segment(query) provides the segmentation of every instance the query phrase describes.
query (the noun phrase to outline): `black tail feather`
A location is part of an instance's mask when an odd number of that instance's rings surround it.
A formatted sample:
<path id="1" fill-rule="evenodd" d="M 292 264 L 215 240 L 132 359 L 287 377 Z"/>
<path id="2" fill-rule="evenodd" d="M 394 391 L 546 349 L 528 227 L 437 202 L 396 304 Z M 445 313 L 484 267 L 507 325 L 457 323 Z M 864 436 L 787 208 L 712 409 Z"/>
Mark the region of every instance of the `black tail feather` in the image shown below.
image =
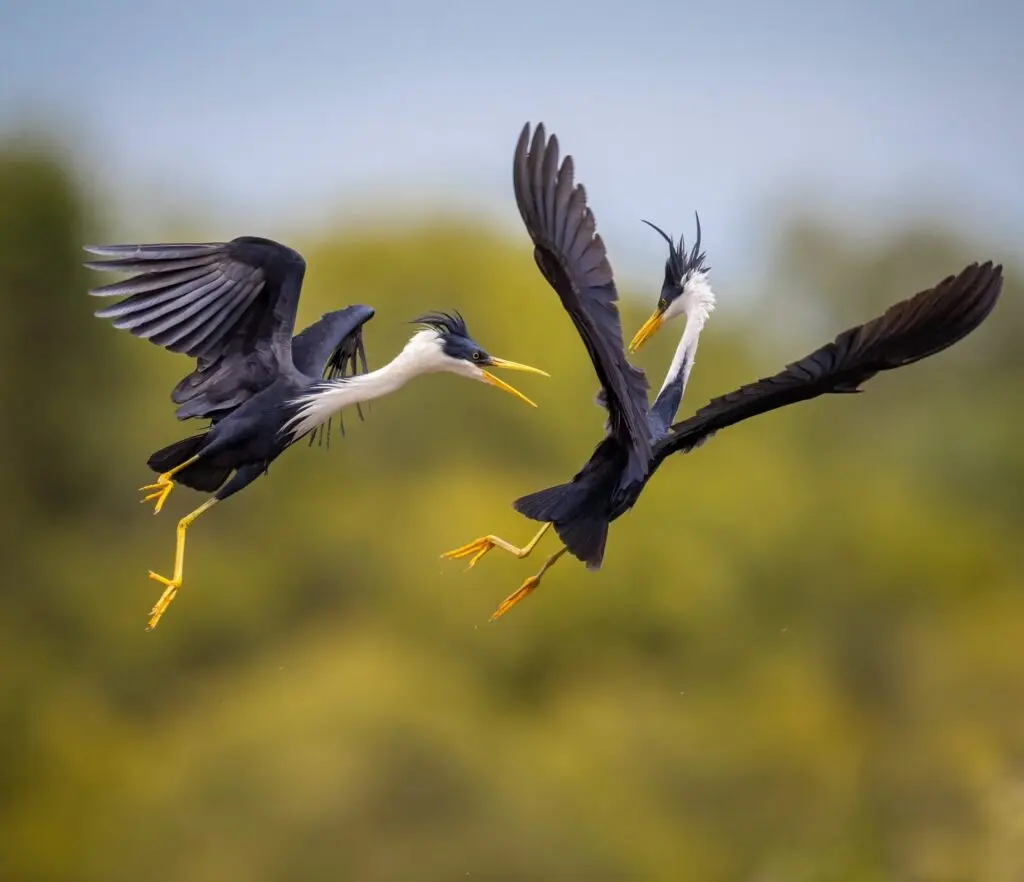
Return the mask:
<path id="1" fill-rule="evenodd" d="M 156 473 L 164 473 L 180 465 L 199 452 L 205 443 L 208 433 L 204 432 L 175 442 L 153 453 L 146 463 Z M 174 481 L 197 491 L 213 493 L 228 479 L 232 470 L 200 460 L 175 474 Z"/>
<path id="2" fill-rule="evenodd" d="M 555 521 L 554 525 L 556 533 L 572 555 L 586 564 L 588 569 L 595 570 L 600 568 L 604 554 L 609 524 L 603 515 L 591 513 L 584 513 L 567 521 Z"/>
<path id="3" fill-rule="evenodd" d="M 577 500 L 576 486 L 572 483 L 558 485 L 520 497 L 513 502 L 514 509 L 521 514 L 531 519 L 542 522 L 552 522 L 567 516 L 576 508 Z"/>
<path id="4" fill-rule="evenodd" d="M 576 481 L 551 487 L 522 497 L 513 502 L 513 506 L 520 514 L 537 521 L 553 523 L 556 532 L 571 554 L 587 564 L 588 568 L 597 569 L 602 562 L 608 529 L 608 521 L 603 513 L 604 507 L 594 507 L 585 487 Z"/>

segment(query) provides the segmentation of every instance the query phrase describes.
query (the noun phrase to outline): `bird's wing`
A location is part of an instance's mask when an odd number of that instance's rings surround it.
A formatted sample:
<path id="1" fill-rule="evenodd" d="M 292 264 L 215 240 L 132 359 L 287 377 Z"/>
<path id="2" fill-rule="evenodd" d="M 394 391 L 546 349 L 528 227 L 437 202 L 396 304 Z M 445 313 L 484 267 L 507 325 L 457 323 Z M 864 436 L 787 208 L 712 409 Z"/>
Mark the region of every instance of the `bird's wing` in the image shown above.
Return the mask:
<path id="1" fill-rule="evenodd" d="M 362 358 L 363 373 L 366 371 L 366 360 L 362 340 L 363 325 L 375 316 L 374 308 L 363 305 L 353 305 L 326 314 L 293 338 L 292 345 L 293 360 L 297 369 L 309 377 L 331 379 L 344 370 L 345 361 L 351 360 L 354 374 L 356 353 Z"/>
<path id="2" fill-rule="evenodd" d="M 514 189 L 518 208 L 535 247 L 534 254 L 537 265 L 571 317 L 587 349 L 602 387 L 598 400 L 609 410 L 609 432 L 635 453 L 637 462 L 646 461 L 651 449 L 651 433 L 646 419 L 648 382 L 643 372 L 629 364 L 625 355 L 613 275 L 601 237 L 595 231 L 595 221 L 583 185 L 573 183 L 573 158 L 567 155 L 559 167 L 559 145 L 554 134 L 546 142 L 543 123 L 536 127 L 531 146 L 528 123 L 523 129 L 515 150 L 513 170 Z"/>
<path id="3" fill-rule="evenodd" d="M 688 419 L 672 426 L 667 436 L 655 446 L 655 467 L 671 453 L 691 451 L 722 429 L 762 413 L 829 393 L 851 393 L 861 391 L 859 386 L 879 372 L 905 366 L 946 349 L 977 328 L 994 307 L 1002 288 L 1002 267 L 988 262 L 979 266 L 976 262 L 936 285 L 890 307 L 883 315 L 843 332 L 832 341 L 771 377 L 764 378 L 711 401 Z"/>
<path id="4" fill-rule="evenodd" d="M 112 319 L 114 326 L 151 341 L 171 351 L 212 360 L 223 354 L 229 343 L 256 345 L 261 340 L 281 337 L 290 341 L 305 265 L 301 255 L 281 244 L 253 237 L 242 237 L 225 243 L 86 246 L 86 251 L 108 259 L 87 262 L 86 266 L 95 270 L 135 273 L 131 278 L 92 289 L 90 295 L 104 297 L 125 297 L 117 303 L 96 312 L 97 317 Z"/>
<path id="5" fill-rule="evenodd" d="M 306 264 L 300 254 L 276 242 L 254 237 L 243 237 L 224 243 L 87 246 L 85 250 L 106 259 L 86 262 L 88 269 L 134 274 L 128 279 L 92 289 L 90 295 L 124 299 L 95 313 L 98 317 L 111 319 L 114 326 L 173 351 L 197 358 L 197 369 L 175 389 L 173 400 L 182 405 L 178 417 L 208 416 L 231 409 L 268 384 L 291 359 L 291 336 Z"/>
<path id="6" fill-rule="evenodd" d="M 361 305 L 354 305 L 326 314 L 292 339 L 293 360 L 297 369 L 308 376 L 327 380 L 344 379 L 367 371 L 368 367 L 362 336 L 363 325 L 376 314 L 372 307 Z M 329 420 L 326 426 L 321 426 L 310 435 L 310 445 L 319 436 L 321 443 L 325 436 L 329 443 L 331 427 Z M 339 413 L 339 431 L 344 435 L 343 417 Z M 356 408 L 359 418 L 363 420 L 363 410 L 358 402 Z"/>

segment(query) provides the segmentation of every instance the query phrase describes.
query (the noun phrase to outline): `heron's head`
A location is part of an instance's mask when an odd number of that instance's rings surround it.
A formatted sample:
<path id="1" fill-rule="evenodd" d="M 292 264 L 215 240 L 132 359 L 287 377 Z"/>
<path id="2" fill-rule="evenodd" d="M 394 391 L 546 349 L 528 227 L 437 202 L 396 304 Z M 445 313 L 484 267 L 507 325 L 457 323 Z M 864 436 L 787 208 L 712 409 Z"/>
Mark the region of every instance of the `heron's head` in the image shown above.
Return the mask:
<path id="1" fill-rule="evenodd" d="M 714 309 L 715 299 L 708 277 L 710 267 L 705 265 L 706 254 L 700 250 L 701 232 L 699 217 L 695 215 L 697 228 L 695 242 L 688 254 L 682 234 L 677 245 L 666 233 L 649 221 L 643 221 L 665 239 L 669 247 L 669 254 L 665 264 L 665 276 L 655 311 L 638 331 L 629 344 L 629 352 L 635 352 L 667 322 L 681 315 L 686 315 L 688 322 L 695 318 L 702 324 Z"/>
<path id="2" fill-rule="evenodd" d="M 445 371 L 493 385 L 511 394 L 532 406 L 537 405 L 517 390 L 494 375 L 489 369 L 496 368 L 534 373 L 547 377 L 548 373 L 536 368 L 499 358 L 490 354 L 470 336 L 464 319 L 457 312 L 452 314 L 438 312 L 425 315 L 414 320 L 424 328 L 413 337 L 408 346 L 424 371 Z"/>

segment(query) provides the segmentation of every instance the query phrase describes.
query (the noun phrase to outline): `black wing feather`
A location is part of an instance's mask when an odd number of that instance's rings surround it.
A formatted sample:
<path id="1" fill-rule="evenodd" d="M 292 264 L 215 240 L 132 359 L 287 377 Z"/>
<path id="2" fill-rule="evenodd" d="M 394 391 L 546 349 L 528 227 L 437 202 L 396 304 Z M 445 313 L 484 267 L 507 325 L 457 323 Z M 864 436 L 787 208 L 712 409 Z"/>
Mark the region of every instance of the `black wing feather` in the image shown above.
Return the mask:
<path id="1" fill-rule="evenodd" d="M 87 246 L 85 250 L 105 259 L 86 262 L 88 269 L 135 274 L 131 278 L 92 289 L 90 295 L 125 298 L 95 313 L 115 326 L 168 349 L 198 359 L 197 369 L 178 384 L 172 395 L 180 419 L 203 417 L 216 418 L 238 406 L 292 367 L 291 337 L 306 263 L 297 252 L 274 241 L 256 237 L 240 237 L 225 243 Z"/>
<path id="2" fill-rule="evenodd" d="M 655 467 L 671 453 L 690 451 L 714 435 L 719 430 L 762 413 L 829 393 L 850 393 L 860 391 L 859 386 L 879 372 L 905 366 L 946 349 L 976 329 L 994 308 L 1002 288 L 1002 266 L 975 263 L 936 285 L 890 307 L 882 316 L 843 332 L 832 341 L 773 376 L 754 382 L 709 402 L 692 417 L 673 426 L 666 438 L 655 447 Z"/>
<path id="3" fill-rule="evenodd" d="M 328 380 L 344 379 L 362 373 L 366 373 L 368 368 L 362 334 L 363 327 L 375 314 L 374 308 L 364 305 L 353 305 L 326 314 L 305 329 L 293 339 L 292 350 L 296 368 L 309 377 Z M 330 444 L 331 421 L 321 426 L 310 435 L 310 444 L 321 443 L 325 436 Z M 339 430 L 343 437 L 345 432 L 342 415 L 339 413 Z M 362 407 L 357 403 L 356 408 L 360 420 L 364 419 Z"/>
<path id="4" fill-rule="evenodd" d="M 86 262 L 86 266 L 94 270 L 136 273 L 132 278 L 92 289 L 90 295 L 126 298 L 96 313 L 98 317 L 112 319 L 114 325 L 173 351 L 210 360 L 217 359 L 236 330 L 245 325 L 275 338 L 290 340 L 305 263 L 298 253 L 278 243 L 254 237 L 242 237 L 226 243 L 87 246 L 86 251 L 110 259 Z M 246 312 L 251 307 L 255 321 L 249 321 Z M 264 321 L 269 314 L 275 321 Z"/>
<path id="5" fill-rule="evenodd" d="M 513 169 L 514 190 L 520 214 L 535 246 L 534 257 L 540 271 L 557 294 L 580 334 L 602 386 L 599 400 L 609 411 L 609 432 L 632 453 L 631 462 L 641 478 L 651 451 L 652 437 L 646 418 L 648 385 L 644 372 L 630 365 L 625 356 L 613 274 L 601 237 L 596 232 L 594 216 L 587 204 L 584 186 L 573 183 L 574 170 L 572 156 L 566 156 L 559 168 L 559 148 L 556 135 L 546 140 L 544 125 L 538 123 L 530 147 L 530 124 L 525 125 L 515 150 Z"/>
<path id="6" fill-rule="evenodd" d="M 362 327 L 376 314 L 372 307 L 364 305 L 352 305 L 326 314 L 303 330 L 293 341 L 293 359 L 298 370 L 310 377 L 317 378 L 324 377 L 330 379 L 333 372 L 339 371 L 345 361 L 352 359 L 361 352 L 365 371 L 365 354 L 362 349 Z"/>

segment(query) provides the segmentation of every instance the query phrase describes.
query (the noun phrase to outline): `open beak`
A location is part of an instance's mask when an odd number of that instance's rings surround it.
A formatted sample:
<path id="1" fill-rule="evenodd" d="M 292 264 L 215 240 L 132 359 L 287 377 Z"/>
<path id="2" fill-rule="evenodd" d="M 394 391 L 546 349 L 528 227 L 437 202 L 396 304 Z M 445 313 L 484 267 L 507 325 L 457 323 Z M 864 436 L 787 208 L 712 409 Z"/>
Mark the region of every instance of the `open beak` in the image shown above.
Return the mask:
<path id="1" fill-rule="evenodd" d="M 645 322 L 637 332 L 630 343 L 628 348 L 630 353 L 634 353 L 651 337 L 657 332 L 664 323 L 663 312 L 658 310 Z"/>
<path id="2" fill-rule="evenodd" d="M 499 388 L 513 395 L 531 406 L 536 407 L 536 404 L 513 387 L 492 374 L 486 370 L 482 370 L 482 379 L 486 382 Z M 547 377 L 551 376 L 544 371 L 533 367 L 494 357 L 489 359 L 488 366 L 538 374 Z"/>

